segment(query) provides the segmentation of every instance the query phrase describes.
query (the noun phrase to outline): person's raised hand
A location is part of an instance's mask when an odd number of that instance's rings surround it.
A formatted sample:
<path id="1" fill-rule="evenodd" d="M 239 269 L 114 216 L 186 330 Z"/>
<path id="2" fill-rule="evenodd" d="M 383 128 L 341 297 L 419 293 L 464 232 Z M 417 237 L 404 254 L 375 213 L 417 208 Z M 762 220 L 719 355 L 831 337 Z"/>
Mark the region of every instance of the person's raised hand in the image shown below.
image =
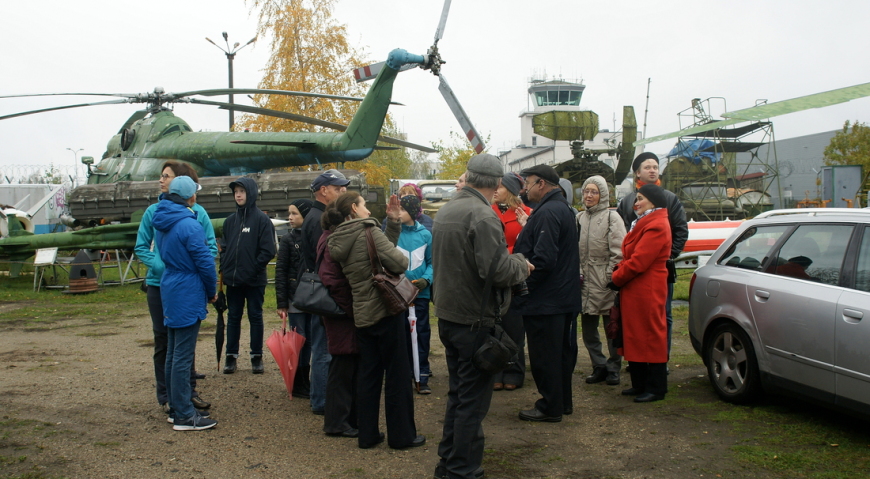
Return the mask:
<path id="1" fill-rule="evenodd" d="M 400 221 L 400 216 L 401 208 L 398 196 L 394 194 L 389 197 L 387 208 L 387 214 L 388 218 L 394 221 Z"/>

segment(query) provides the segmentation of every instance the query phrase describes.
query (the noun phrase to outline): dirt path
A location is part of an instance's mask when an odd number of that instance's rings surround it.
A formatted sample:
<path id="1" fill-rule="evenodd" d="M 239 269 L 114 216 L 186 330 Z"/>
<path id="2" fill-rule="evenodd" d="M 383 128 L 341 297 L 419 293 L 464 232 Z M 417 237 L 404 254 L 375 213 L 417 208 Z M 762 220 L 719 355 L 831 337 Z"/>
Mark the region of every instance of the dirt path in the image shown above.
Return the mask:
<path id="1" fill-rule="evenodd" d="M 112 324 L 91 324 L 85 315 L 37 328 L 10 328 L 0 332 L 0 409 L 0 476 L 32 474 L 24 477 L 263 477 L 348 478 L 431 478 L 443 416 L 447 381 L 442 348 L 436 339 L 433 343 L 433 395 L 415 396 L 418 431 L 430 441 L 422 448 L 398 452 L 382 445 L 370 450 L 359 450 L 354 439 L 326 437 L 322 432 L 322 417 L 311 414 L 307 400 L 289 400 L 275 363 L 268 357 L 266 375 L 252 375 L 247 359 L 240 361 L 240 370 L 234 375 L 217 374 L 211 337 L 205 329 L 198 348 L 197 366 L 209 376 L 200 382 L 200 393 L 213 404 L 212 414 L 220 423 L 213 431 L 175 432 L 167 422 L 154 398 L 150 320 L 143 312 L 119 318 Z M 728 462 L 729 447 L 742 439 L 711 419 L 700 405 L 716 402 L 699 366 L 672 368 L 668 400 L 642 406 L 618 394 L 622 387 L 584 384 L 589 359 L 582 352 L 575 376 L 575 413 L 556 425 L 518 421 L 517 412 L 532 405 L 537 396 L 530 373 L 525 387 L 513 392 L 496 392 L 485 424 L 487 447 L 484 465 L 488 478 L 668 478 L 754 475 Z"/>

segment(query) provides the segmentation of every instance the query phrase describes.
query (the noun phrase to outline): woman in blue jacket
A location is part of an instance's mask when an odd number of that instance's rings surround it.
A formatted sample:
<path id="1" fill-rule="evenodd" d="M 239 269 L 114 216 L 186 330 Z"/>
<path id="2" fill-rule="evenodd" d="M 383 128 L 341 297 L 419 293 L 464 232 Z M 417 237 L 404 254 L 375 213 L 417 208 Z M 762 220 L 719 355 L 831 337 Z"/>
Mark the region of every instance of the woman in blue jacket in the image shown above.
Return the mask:
<path id="1" fill-rule="evenodd" d="M 167 331 L 163 323 L 163 307 L 160 294 L 161 278 L 165 268 L 157 247 L 153 242 L 156 232 L 151 221 L 159 203 L 155 203 L 147 208 L 140 222 L 135 249 L 136 256 L 145 264 L 148 269 L 145 281 L 148 307 L 151 316 L 154 341 L 153 361 L 156 381 L 156 393 L 158 402 L 168 413 L 168 401 L 164 370 L 166 359 Z M 169 161 L 163 164 L 162 174 L 159 180 L 160 190 L 160 200 L 168 193 L 170 182 L 177 176 L 188 176 L 197 184 L 198 177 L 195 171 L 187 165 L 173 161 Z M 197 203 L 190 207 L 196 214 L 196 218 L 203 228 L 211 255 L 215 257 L 218 251 L 214 230 L 209 217 L 204 208 Z M 193 360 L 190 377 L 192 400 L 197 408 L 206 409 L 211 406 L 197 394 Z"/>
<path id="2" fill-rule="evenodd" d="M 216 425 L 215 421 L 198 413 L 190 399 L 189 371 L 192 365 L 200 323 L 207 315 L 207 303 L 216 301 L 216 277 L 214 257 L 207 246 L 205 232 L 196 219 L 196 214 L 191 208 L 195 203 L 196 184 L 190 177 L 180 176 L 171 181 L 169 192 L 159 203 L 151 222 L 157 231 L 156 240 L 165 267 L 161 282 L 161 298 L 163 306 L 164 325 L 167 329 L 167 348 L 165 372 L 167 392 L 175 430 L 198 430 L 210 428 Z"/>

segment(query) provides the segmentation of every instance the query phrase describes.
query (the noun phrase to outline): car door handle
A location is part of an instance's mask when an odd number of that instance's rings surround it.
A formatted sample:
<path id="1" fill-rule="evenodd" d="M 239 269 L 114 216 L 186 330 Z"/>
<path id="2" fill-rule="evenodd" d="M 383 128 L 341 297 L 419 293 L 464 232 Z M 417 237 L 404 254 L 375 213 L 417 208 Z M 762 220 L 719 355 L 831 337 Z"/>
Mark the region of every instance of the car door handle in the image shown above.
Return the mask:
<path id="1" fill-rule="evenodd" d="M 857 323 L 863 319 L 863 312 L 847 308 L 844 308 L 843 311 L 844 321 L 851 323 Z"/>
<path id="2" fill-rule="evenodd" d="M 760 290 L 756 290 L 755 295 L 757 300 L 761 301 L 765 301 L 769 299 L 770 295 L 771 294 L 767 291 Z"/>

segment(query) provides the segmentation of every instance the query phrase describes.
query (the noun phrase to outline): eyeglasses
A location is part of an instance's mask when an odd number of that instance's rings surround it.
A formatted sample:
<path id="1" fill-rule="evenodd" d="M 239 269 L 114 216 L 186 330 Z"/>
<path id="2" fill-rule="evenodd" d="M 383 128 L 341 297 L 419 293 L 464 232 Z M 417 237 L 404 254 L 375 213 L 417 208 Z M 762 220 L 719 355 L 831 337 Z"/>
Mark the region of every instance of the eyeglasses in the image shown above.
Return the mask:
<path id="1" fill-rule="evenodd" d="M 597 190 L 585 189 L 587 190 L 583 190 L 582 193 L 584 196 L 587 195 L 597 196 L 601 193 Z"/>
<path id="2" fill-rule="evenodd" d="M 162 174 L 160 177 L 161 179 L 166 180 L 174 178 L 174 177 L 167 174 Z"/>

